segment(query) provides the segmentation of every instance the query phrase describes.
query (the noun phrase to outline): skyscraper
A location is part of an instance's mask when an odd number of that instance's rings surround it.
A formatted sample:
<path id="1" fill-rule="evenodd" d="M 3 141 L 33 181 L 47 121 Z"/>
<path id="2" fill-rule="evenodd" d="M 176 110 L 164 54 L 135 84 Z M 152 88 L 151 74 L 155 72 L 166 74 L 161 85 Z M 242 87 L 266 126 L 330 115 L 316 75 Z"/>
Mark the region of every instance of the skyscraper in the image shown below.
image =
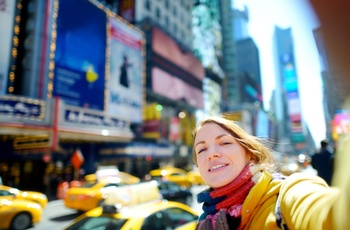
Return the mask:
<path id="1" fill-rule="evenodd" d="M 286 143 L 288 145 L 281 145 L 287 147 L 287 149 L 282 148 L 281 150 L 285 152 L 293 152 L 301 150 L 305 147 L 305 139 L 299 92 L 298 79 L 296 68 L 292 32 L 291 28 L 282 29 L 282 28 L 276 26 L 274 34 L 274 45 L 276 73 L 276 83 L 275 112 L 279 126 L 278 135 L 282 143 Z"/>

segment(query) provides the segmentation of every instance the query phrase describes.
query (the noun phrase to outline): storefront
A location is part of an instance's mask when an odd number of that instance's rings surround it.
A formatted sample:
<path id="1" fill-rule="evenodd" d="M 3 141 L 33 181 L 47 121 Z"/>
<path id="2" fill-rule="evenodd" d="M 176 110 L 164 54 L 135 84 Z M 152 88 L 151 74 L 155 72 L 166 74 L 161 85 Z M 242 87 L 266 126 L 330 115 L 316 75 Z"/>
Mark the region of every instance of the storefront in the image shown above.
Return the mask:
<path id="1" fill-rule="evenodd" d="M 55 186 L 62 180 L 68 180 L 79 179 L 79 176 L 85 173 L 92 173 L 96 169 L 96 165 L 99 161 L 98 146 L 104 143 L 116 143 L 120 142 L 127 143 L 131 141 L 134 136 L 131 130 L 128 122 L 106 114 L 105 112 L 92 110 L 65 105 L 63 102 L 57 99 L 53 100 L 37 100 L 15 96 L 5 96 L 0 98 L 0 145 L 2 149 L 0 156 L 0 175 L 4 184 L 16 187 L 22 189 L 35 190 L 51 194 L 55 190 Z M 81 151 L 84 158 L 83 164 L 81 168 L 74 168 L 71 161 L 72 154 L 77 150 Z"/>

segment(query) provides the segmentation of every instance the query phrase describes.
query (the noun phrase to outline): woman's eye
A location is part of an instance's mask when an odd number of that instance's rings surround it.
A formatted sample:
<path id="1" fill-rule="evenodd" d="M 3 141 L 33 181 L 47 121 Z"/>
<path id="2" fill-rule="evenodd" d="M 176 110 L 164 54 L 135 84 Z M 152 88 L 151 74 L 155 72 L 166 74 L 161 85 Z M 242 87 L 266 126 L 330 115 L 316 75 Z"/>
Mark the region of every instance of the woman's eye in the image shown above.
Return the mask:
<path id="1" fill-rule="evenodd" d="M 221 143 L 223 144 L 221 145 L 227 145 L 231 144 L 231 142 L 226 141 Z"/>
<path id="2" fill-rule="evenodd" d="M 203 149 L 199 149 L 197 152 L 197 154 L 199 154 L 204 151 L 205 151 L 205 148 L 201 148 Z"/>

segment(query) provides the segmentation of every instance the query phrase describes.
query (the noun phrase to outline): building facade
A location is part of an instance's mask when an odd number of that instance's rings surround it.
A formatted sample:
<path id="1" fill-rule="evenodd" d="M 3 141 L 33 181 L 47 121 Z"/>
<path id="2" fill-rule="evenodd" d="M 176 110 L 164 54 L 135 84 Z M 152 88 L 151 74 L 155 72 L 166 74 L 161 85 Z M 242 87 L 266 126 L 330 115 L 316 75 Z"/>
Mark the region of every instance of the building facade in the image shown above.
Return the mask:
<path id="1" fill-rule="evenodd" d="M 191 53 L 191 1 L 164 1 L 161 6 L 160 1 L 96 1 L 80 0 L 24 1 L 18 0 L 13 4 L 8 4 L 5 13 L 0 14 L 1 18 L 9 22 L 6 28 L 10 33 L 5 35 L 8 43 L 2 45 L 8 56 L 5 64 L 1 66 L 0 124 L 1 128 L 1 145 L 7 150 L 0 155 L 1 168 L 0 173 L 4 183 L 24 189 L 31 189 L 50 192 L 53 186 L 50 182 L 77 179 L 84 174 L 93 173 L 99 165 L 112 164 L 118 166 L 120 170 L 142 177 L 151 169 L 167 163 L 176 163 L 183 166 L 191 162 L 190 133 L 194 123 L 194 111 L 203 108 L 202 81 L 205 73 L 200 61 Z M 80 168 L 72 166 L 71 157 L 78 149 L 85 159 Z M 164 53 L 170 45 L 172 53 Z M 38 182 L 33 185 L 33 177 Z"/>

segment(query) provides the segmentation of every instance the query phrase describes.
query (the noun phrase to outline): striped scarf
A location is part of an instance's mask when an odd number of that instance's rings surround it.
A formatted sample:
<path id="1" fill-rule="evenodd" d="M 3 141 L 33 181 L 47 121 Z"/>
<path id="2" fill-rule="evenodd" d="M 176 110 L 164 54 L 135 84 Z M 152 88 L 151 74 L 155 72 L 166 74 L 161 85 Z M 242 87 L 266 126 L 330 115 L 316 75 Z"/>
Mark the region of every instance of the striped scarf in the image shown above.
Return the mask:
<path id="1" fill-rule="evenodd" d="M 198 194 L 197 199 L 198 203 L 204 203 L 202 208 L 204 212 L 199 219 L 199 224 L 197 229 L 206 229 L 208 228 L 199 228 L 205 223 L 207 226 L 209 220 L 211 226 L 215 226 L 216 224 L 212 222 L 217 222 L 219 211 L 222 214 L 223 209 L 225 214 L 229 214 L 234 219 L 239 219 L 240 222 L 242 205 L 249 192 L 255 183 L 252 179 L 253 175 L 248 164 L 237 177 L 237 178 L 227 185 L 222 187 L 215 190 L 211 188 L 202 192 Z M 208 229 L 217 229 L 218 228 L 213 227 Z M 203 221 L 207 219 L 207 221 Z"/>

